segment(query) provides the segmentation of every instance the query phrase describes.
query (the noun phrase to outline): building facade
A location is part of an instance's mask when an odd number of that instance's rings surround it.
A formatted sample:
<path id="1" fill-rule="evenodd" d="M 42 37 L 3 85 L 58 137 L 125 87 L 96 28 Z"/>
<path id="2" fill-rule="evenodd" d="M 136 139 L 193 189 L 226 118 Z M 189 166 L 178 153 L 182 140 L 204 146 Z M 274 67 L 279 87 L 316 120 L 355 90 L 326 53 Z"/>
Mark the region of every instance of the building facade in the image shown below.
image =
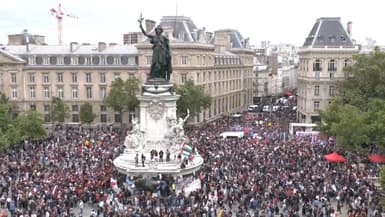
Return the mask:
<path id="1" fill-rule="evenodd" d="M 287 91 L 292 90 L 297 88 L 297 72 L 298 58 L 296 49 L 293 45 L 285 44 L 272 45 L 270 42 L 262 42 L 260 47 L 256 49 L 256 57 L 254 71 L 257 78 L 257 87 L 254 94 L 254 103 L 265 102 L 267 101 L 272 102 L 274 98 L 284 95 Z"/>
<path id="2" fill-rule="evenodd" d="M 93 111 L 97 116 L 94 121 L 93 125 L 119 123 L 121 118 L 127 123 L 128 113 L 121 117 L 105 105 L 104 99 L 108 93 L 111 82 L 118 77 L 124 80 L 135 77 L 144 82 L 150 69 L 152 50 L 151 44 L 144 39 L 135 45 L 128 45 L 108 44 L 101 42 L 96 45 L 72 43 L 68 45 L 10 45 L 1 47 L 0 60 L 0 91 L 5 93 L 11 101 L 16 103 L 20 112 L 32 109 L 44 114 L 46 123 L 50 123 L 50 113 L 52 97 L 60 97 L 69 106 L 71 115 L 67 122 L 79 123 L 80 106 L 87 101 L 93 105 Z M 200 122 L 217 118 L 221 116 L 245 109 L 252 101 L 252 89 L 253 75 L 252 71 L 254 51 L 246 46 L 245 42 L 237 31 L 221 30 L 216 32 L 217 36 L 196 28 L 191 19 L 186 17 L 164 17 L 160 24 L 169 38 L 173 57 L 173 70 L 171 82 L 179 85 L 191 79 L 198 85 L 202 85 L 213 98 L 212 106 L 197 116 L 192 122 Z"/>
<path id="3" fill-rule="evenodd" d="M 340 18 L 330 17 L 317 19 L 303 46 L 299 52 L 298 80 L 297 105 L 299 122 L 313 123 L 319 120 L 319 116 L 318 111 L 326 109 L 336 94 L 336 81 L 345 79 L 347 75 L 345 68 L 352 63 L 352 58 L 353 54 L 357 53 L 359 49 L 353 42 L 350 35 L 351 29 L 350 22 L 346 31 L 341 23 Z"/>
<path id="4" fill-rule="evenodd" d="M 29 34 L 27 30 L 25 30 L 20 34 L 18 34 L 8 35 L 8 45 L 17 45 L 34 44 L 41 45 L 45 44 L 45 36 Z"/>
<path id="5" fill-rule="evenodd" d="M 143 34 L 140 32 L 128 32 L 130 33 L 123 34 L 123 44 L 136 44 L 142 41 L 143 41 Z"/>

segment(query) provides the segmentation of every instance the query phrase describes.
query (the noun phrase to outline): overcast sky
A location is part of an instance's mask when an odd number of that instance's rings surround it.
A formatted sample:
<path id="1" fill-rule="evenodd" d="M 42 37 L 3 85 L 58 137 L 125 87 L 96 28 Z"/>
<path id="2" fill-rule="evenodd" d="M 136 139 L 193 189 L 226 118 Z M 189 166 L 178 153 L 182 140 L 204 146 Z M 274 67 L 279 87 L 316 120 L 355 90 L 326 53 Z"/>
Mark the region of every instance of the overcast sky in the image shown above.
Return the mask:
<path id="1" fill-rule="evenodd" d="M 7 35 L 21 33 L 25 28 L 32 34 L 44 35 L 48 44 L 58 44 L 57 19 L 49 13 L 51 8 L 57 8 L 60 1 L 64 12 L 78 16 L 78 19 L 63 17 L 63 41 L 65 45 L 73 41 L 81 43 L 114 42 L 123 44 L 123 34 L 132 31 L 139 31 L 137 20 L 141 12 L 144 18 L 159 22 L 162 16 L 184 15 L 191 18 L 198 28 L 205 27 L 208 32 L 226 28 L 239 30 L 243 37 L 249 37 L 251 45 L 259 45 L 261 41 L 267 40 L 273 43 L 288 43 L 301 46 L 318 17 L 340 17 L 344 27 L 349 20 L 353 22 L 352 33 L 357 42 L 364 42 L 367 37 L 375 39 L 379 45 L 385 45 L 385 31 L 383 24 L 385 17 L 382 1 L 368 0 L 274 0 L 261 1 L 256 0 L 133 0 L 39 0 L 0 0 L 0 43 L 4 44 L 8 42 Z"/>

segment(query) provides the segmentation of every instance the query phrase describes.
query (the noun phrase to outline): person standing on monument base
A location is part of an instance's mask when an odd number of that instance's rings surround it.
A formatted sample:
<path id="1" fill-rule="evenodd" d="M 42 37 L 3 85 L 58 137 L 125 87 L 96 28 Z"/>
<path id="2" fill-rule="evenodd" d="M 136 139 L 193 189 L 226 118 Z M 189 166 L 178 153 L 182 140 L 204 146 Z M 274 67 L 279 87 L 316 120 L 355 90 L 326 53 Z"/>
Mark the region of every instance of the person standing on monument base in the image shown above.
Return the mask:
<path id="1" fill-rule="evenodd" d="M 145 167 L 144 162 L 145 164 L 145 158 L 146 158 L 144 154 L 142 153 L 141 157 L 142 163 L 142 167 Z"/>
<path id="2" fill-rule="evenodd" d="M 140 25 L 139 26 L 143 34 L 150 39 L 150 43 L 154 45 L 152 47 L 153 51 L 152 60 L 150 72 L 150 78 L 163 78 L 168 81 L 170 80 L 170 76 L 172 72 L 171 61 L 171 53 L 169 45 L 169 39 L 162 35 L 163 29 L 159 24 L 155 29 L 155 35 L 148 34 L 143 28 L 142 25 L 143 18 L 141 16 L 138 21 Z"/>

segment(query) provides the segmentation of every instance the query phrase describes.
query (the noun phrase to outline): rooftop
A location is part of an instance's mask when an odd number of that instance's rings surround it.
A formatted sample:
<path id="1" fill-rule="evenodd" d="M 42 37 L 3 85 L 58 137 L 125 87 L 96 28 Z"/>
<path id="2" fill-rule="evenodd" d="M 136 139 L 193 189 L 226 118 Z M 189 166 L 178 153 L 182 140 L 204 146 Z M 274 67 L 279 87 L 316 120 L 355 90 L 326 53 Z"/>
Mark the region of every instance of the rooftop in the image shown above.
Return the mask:
<path id="1" fill-rule="evenodd" d="M 350 36 L 343 26 L 339 17 L 322 17 L 317 19 L 314 25 L 304 43 L 302 47 L 341 47 L 339 46 L 346 47 L 355 47 Z"/>

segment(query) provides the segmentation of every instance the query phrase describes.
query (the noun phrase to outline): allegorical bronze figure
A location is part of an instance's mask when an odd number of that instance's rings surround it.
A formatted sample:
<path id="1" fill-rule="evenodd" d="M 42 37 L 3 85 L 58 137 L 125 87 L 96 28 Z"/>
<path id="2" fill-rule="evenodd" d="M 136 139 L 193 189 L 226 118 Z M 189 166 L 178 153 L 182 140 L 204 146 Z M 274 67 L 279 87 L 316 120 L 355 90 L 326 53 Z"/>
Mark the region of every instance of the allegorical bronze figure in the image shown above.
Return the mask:
<path id="1" fill-rule="evenodd" d="M 152 60 L 149 79 L 156 78 L 163 78 L 168 81 L 170 80 L 170 76 L 172 72 L 171 59 L 171 53 L 169 45 L 169 39 L 162 35 L 163 31 L 162 27 L 158 25 L 155 29 L 155 35 L 148 34 L 143 28 L 142 25 L 143 18 L 142 14 L 138 20 L 139 26 L 143 34 L 150 39 L 150 43 L 154 45 L 152 47 L 153 51 Z"/>

